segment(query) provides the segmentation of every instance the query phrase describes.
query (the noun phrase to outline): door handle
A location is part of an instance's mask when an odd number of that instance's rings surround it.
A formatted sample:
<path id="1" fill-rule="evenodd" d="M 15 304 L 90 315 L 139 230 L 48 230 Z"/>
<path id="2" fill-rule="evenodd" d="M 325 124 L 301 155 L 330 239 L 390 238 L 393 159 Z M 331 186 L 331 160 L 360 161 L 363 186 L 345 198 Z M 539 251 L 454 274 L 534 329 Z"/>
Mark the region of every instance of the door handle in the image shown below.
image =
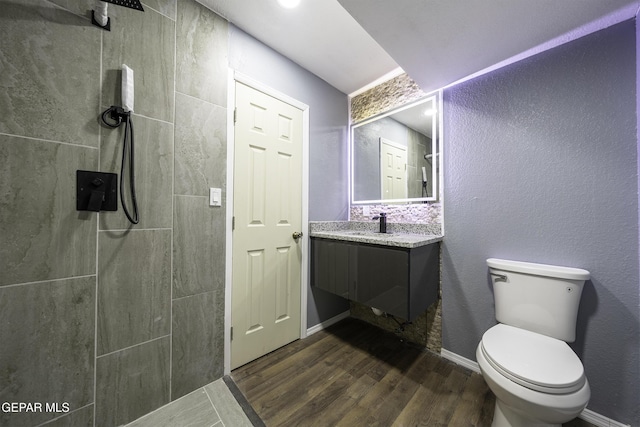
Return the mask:
<path id="1" fill-rule="evenodd" d="M 303 233 L 301 232 L 294 232 L 292 235 L 293 239 L 297 241 L 297 240 L 303 236 Z"/>

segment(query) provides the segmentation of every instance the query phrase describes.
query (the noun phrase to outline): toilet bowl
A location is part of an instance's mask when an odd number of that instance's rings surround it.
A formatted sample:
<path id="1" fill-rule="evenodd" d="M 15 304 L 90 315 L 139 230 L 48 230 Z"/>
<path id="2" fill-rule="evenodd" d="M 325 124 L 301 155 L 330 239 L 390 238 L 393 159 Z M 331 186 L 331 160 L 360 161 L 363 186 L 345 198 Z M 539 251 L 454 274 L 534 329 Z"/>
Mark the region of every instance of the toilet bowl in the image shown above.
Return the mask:
<path id="1" fill-rule="evenodd" d="M 489 273 L 493 286 L 497 324 L 485 332 L 476 350 L 476 357 L 483 377 L 497 398 L 492 427 L 549 427 L 558 426 L 578 416 L 586 406 L 590 398 L 590 389 L 582 363 L 566 342 L 574 342 L 578 308 L 584 282 L 590 277 L 590 273 L 583 269 L 496 259 L 488 259 Z"/>
<path id="2" fill-rule="evenodd" d="M 567 344 L 563 341 L 506 325 L 498 324 L 486 332 L 477 348 L 476 357 L 485 381 L 496 396 L 496 406 L 492 427 L 527 426 L 545 427 L 558 426 L 578 416 L 588 403 L 590 396 L 590 388 L 580 361 Z"/>

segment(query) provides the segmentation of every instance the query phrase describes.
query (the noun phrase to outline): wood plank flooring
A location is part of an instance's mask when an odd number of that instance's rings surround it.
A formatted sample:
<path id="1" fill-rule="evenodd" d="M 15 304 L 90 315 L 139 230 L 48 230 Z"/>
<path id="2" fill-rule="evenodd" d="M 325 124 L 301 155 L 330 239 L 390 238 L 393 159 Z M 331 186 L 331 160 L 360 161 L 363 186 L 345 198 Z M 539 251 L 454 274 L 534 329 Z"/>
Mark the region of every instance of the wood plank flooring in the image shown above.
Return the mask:
<path id="1" fill-rule="evenodd" d="M 268 427 L 289 426 L 491 426 L 495 399 L 481 376 L 442 358 L 435 354 L 409 345 L 396 336 L 356 319 L 346 319 L 332 327 L 284 347 L 233 371 L 231 376 L 254 410 Z M 591 424 L 577 420 L 564 426 L 588 426 Z"/>

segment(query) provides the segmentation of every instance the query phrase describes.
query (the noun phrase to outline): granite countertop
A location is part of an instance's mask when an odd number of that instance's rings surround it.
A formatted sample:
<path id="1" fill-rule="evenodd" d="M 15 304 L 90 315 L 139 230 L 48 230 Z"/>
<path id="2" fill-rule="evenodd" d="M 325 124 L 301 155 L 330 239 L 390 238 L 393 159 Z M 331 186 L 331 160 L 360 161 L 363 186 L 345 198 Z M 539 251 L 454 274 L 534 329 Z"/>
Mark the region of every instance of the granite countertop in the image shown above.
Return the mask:
<path id="1" fill-rule="evenodd" d="M 337 222 L 310 222 L 310 236 L 314 237 L 354 242 L 408 248 L 414 248 L 442 241 L 443 237 L 439 228 L 424 224 L 409 224 L 387 223 L 387 229 L 388 233 L 378 233 L 378 222 L 335 221 Z"/>

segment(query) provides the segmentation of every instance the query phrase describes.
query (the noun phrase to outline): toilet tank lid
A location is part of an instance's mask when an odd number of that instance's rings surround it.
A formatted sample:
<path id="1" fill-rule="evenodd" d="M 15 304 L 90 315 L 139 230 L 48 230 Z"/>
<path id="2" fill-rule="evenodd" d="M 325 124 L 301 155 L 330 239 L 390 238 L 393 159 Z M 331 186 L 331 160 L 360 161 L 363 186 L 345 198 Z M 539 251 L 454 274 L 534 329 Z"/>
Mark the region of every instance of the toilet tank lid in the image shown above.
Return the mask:
<path id="1" fill-rule="evenodd" d="M 504 271 L 509 271 L 544 276 L 554 277 L 573 280 L 587 280 L 591 277 L 589 271 L 583 269 L 577 268 L 534 263 L 508 260 L 494 258 L 490 258 L 486 260 L 488 267 Z"/>

